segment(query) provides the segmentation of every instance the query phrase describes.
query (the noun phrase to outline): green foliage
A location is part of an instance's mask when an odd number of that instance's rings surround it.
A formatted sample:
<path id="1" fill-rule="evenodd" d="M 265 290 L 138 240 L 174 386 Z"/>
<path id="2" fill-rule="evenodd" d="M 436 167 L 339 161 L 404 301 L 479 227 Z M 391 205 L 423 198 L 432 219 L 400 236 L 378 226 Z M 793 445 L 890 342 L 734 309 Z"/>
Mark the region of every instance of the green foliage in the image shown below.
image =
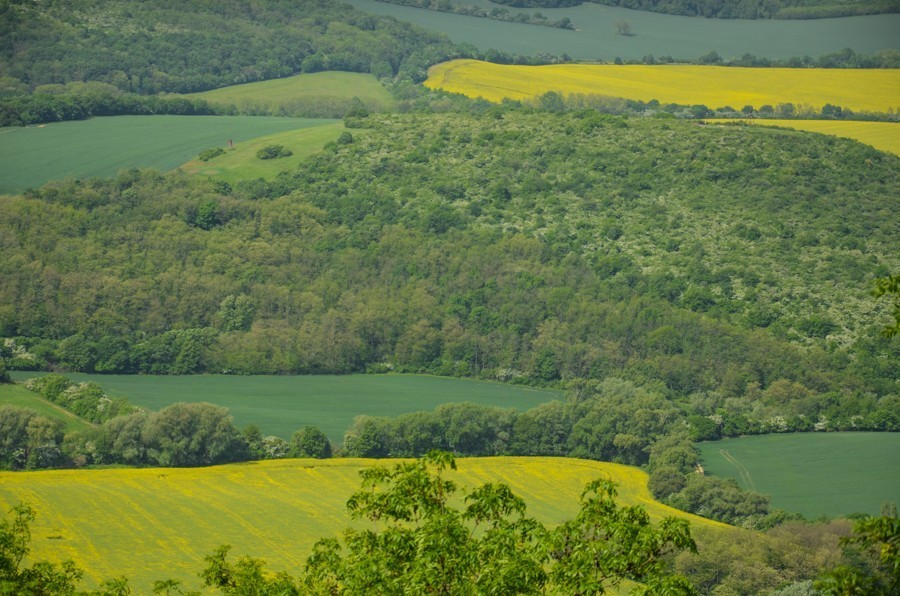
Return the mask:
<path id="1" fill-rule="evenodd" d="M 198 160 L 206 162 L 216 157 L 225 153 L 224 149 L 220 147 L 214 147 L 216 148 L 207 149 L 200 152 L 198 156 Z"/>
<path id="2" fill-rule="evenodd" d="M 541 543 L 544 528 L 525 515 L 525 504 L 504 485 L 485 485 L 466 496 L 467 507 L 462 511 L 453 508 L 448 501 L 457 490 L 455 483 L 442 477 L 444 469 L 455 469 L 455 462 L 449 455 L 436 452 L 416 462 L 396 465 L 393 469 L 373 468 L 363 471 L 363 488 L 351 497 L 347 505 L 352 517 L 367 519 L 378 524 L 375 530 L 349 530 L 345 533 L 346 555 L 334 540 L 321 540 L 307 561 L 304 585 L 314 592 L 349 593 L 537 593 L 547 579 L 541 565 L 545 557 Z"/>
<path id="3" fill-rule="evenodd" d="M 257 151 L 256 157 L 263 160 L 282 158 L 291 156 L 293 153 L 281 145 L 269 145 Z"/>
<path id="4" fill-rule="evenodd" d="M 893 324 L 886 325 L 881 332 L 887 337 L 893 337 L 900 332 L 900 275 L 893 275 L 883 278 L 879 278 L 876 282 L 876 287 L 873 293 L 877 298 L 885 296 L 889 296 L 892 301 L 892 316 L 894 320 Z"/>
<path id="5" fill-rule="evenodd" d="M 696 474 L 688 475 L 685 486 L 681 491 L 669 497 L 669 503 L 677 508 L 734 525 L 745 525 L 752 528 L 761 518 L 768 514 L 770 497 L 753 492 L 742 490 L 734 480 Z"/>
<path id="6" fill-rule="evenodd" d="M 306 426 L 295 432 L 291 440 L 290 451 L 291 456 L 296 457 L 309 457 L 321 459 L 331 457 L 332 453 L 332 449 L 331 444 L 326 435 L 319 429 L 313 426 Z"/>
<path id="7" fill-rule="evenodd" d="M 696 545 L 691 537 L 687 520 L 667 518 L 657 528 L 652 525 L 646 512 L 640 506 L 620 507 L 615 503 L 616 489 L 614 483 L 604 480 L 596 480 L 587 485 L 583 494 L 581 510 L 574 520 L 568 521 L 551 533 L 550 554 L 556 562 L 550 574 L 555 585 L 570 594 L 601 594 L 617 589 L 623 579 L 627 578 L 642 582 L 644 586 L 638 592 L 648 594 L 696 594 L 695 590 L 685 577 L 670 575 L 664 558 L 667 554 L 684 550 L 696 553 Z"/>
<path id="8" fill-rule="evenodd" d="M 686 522 L 668 519 L 655 529 L 641 507 L 620 508 L 614 501 L 615 485 L 606 481 L 588 484 L 579 517 L 548 534 L 541 524 L 525 516 L 525 503 L 502 484 L 485 484 L 464 497 L 466 505 L 462 511 L 451 507 L 451 499 L 458 488 L 453 481 L 444 479 L 444 470 L 455 469 L 454 459 L 447 453 L 433 452 L 422 459 L 388 468 L 374 468 L 363 471 L 363 489 L 352 496 L 347 505 L 352 517 L 376 523 L 376 529 L 346 531 L 343 547 L 332 538 L 319 541 L 307 561 L 303 585 L 309 592 L 334 594 L 377 593 L 521 594 L 541 593 L 546 586 L 568 593 L 601 593 L 627 579 L 646 582 L 646 593 L 694 594 L 690 584 L 682 577 L 668 575 L 663 555 L 683 549 L 695 550 Z M 551 558 L 555 562 L 547 573 L 544 566 Z"/>
<path id="9" fill-rule="evenodd" d="M 857 565 L 845 564 L 830 570 L 814 583 L 815 588 L 822 593 L 831 595 L 896 594 L 900 587 L 900 520 L 895 516 L 866 517 L 855 522 L 852 536 L 842 539 L 842 544 L 849 546 L 858 546 L 864 555 L 870 556 L 874 561 L 870 563 L 864 558 Z"/>
<path id="10" fill-rule="evenodd" d="M 489 9 L 474 5 L 437 0 L 377 0 L 380 1 L 407 6 L 482 18 L 544 26 L 566 29 L 576 29 L 567 16 L 557 20 L 550 20 L 537 11 L 530 15 L 523 13 L 512 14 L 505 9 L 493 8 Z"/>
<path id="11" fill-rule="evenodd" d="M 141 433 L 141 441 L 146 444 L 147 456 L 155 465 L 180 467 L 189 466 L 203 466 L 242 460 L 246 458 L 247 445 L 233 425 L 227 410 L 209 403 L 174 404 L 147 418 Z"/>
<path id="12" fill-rule="evenodd" d="M 226 595 L 253 596 L 275 595 L 286 596 L 301 594 L 293 579 L 287 574 L 283 572 L 271 577 L 264 572 L 265 562 L 259 559 L 244 556 L 232 564 L 226 560 L 231 547 L 226 544 L 216 549 L 213 554 L 205 557 L 208 566 L 199 574 L 204 582 L 204 586 L 218 588 Z"/>
<path id="13" fill-rule="evenodd" d="M 109 398 L 99 384 L 94 382 L 74 383 L 64 376 L 56 373 L 30 379 L 25 384 L 26 388 L 39 394 L 46 399 L 62 407 L 83 419 L 95 423 L 101 423 L 116 417 L 129 414 L 138 409 L 129 403 L 126 398 Z"/>
<path id="14" fill-rule="evenodd" d="M 0 593 L 4 594 L 28 596 L 75 594 L 75 584 L 84 574 L 72 561 L 66 561 L 60 564 L 54 564 L 42 561 L 36 562 L 27 568 L 23 564 L 30 551 L 31 533 L 29 528 L 35 517 L 34 510 L 26 504 L 20 504 L 11 509 L 12 519 L 3 519 L 0 523 Z"/>
<path id="15" fill-rule="evenodd" d="M 38 8 L 20 4 L 5 11 L 9 29 L 2 37 L 2 71 L 33 85 L 65 82 L 86 77 L 125 91 L 153 95 L 162 91 L 183 93 L 254 81 L 280 78 L 303 71 L 338 70 L 394 75 L 418 50 L 451 47 L 447 39 L 389 18 L 366 15 L 347 5 L 311 0 L 288 3 L 266 0 L 250 10 L 238 0 L 209 4 L 193 2 L 172 10 L 165 2 L 103 1 L 91 5 L 92 19 L 84 19 L 64 1 L 54 1 Z M 128 47 L 128 52 L 111 52 L 114 47 Z M 91 25 L 98 22 L 114 24 L 108 28 Z"/>

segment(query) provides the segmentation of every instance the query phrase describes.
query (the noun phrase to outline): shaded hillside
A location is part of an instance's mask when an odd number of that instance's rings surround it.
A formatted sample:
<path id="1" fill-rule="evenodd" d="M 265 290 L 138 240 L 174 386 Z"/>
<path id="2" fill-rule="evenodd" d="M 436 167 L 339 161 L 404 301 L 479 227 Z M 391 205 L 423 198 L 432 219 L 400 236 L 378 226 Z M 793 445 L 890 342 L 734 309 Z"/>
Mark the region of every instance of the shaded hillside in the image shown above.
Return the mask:
<path id="1" fill-rule="evenodd" d="M 0 335 L 32 337 L 22 343 L 40 358 L 76 371 L 186 373 L 207 371 L 319 373 L 393 369 L 544 383 L 614 374 L 637 379 L 660 379 L 678 395 L 714 389 L 735 396 L 786 378 L 814 391 L 896 391 L 897 346 L 876 335 L 883 318 L 869 292 L 873 279 L 898 268 L 898 159 L 851 141 L 776 129 L 707 127 L 680 121 L 494 110 L 482 115 L 399 115 L 370 118 L 367 135 L 347 135 L 291 174 L 270 183 L 251 181 L 231 186 L 130 171 L 111 181 L 67 181 L 0 202 L 0 233 L 5 257 L 0 265 Z"/>
<path id="2" fill-rule="evenodd" d="M 186 93 L 241 83 L 278 78 L 301 72 L 340 70 L 392 76 L 402 70 L 411 56 L 428 48 L 435 51 L 449 47 L 446 38 L 389 18 L 367 15 L 344 4 L 326 0 L 240 2 L 236 0 L 218 2 L 112 1 L 42 0 L 38 2 L 0 1 L 0 75 L 13 78 L 26 88 L 77 81 L 97 81 L 111 84 L 124 91 L 145 94 L 164 92 Z M 4 80 L 5 94 L 17 88 L 16 81 Z"/>

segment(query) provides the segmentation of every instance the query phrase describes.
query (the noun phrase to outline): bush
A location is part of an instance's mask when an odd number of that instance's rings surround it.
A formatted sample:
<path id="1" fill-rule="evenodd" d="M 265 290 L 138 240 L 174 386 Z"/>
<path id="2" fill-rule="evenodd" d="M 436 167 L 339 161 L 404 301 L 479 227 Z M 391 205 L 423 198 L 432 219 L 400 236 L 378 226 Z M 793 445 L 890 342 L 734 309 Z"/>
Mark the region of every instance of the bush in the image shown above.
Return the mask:
<path id="1" fill-rule="evenodd" d="M 212 148 L 199 152 L 198 159 L 205 162 L 209 160 L 225 153 L 224 149 L 220 147 Z"/>
<path id="2" fill-rule="evenodd" d="M 292 152 L 288 149 L 281 145 L 270 145 L 260 149 L 256 154 L 258 158 L 264 160 L 288 157 L 292 155 Z"/>

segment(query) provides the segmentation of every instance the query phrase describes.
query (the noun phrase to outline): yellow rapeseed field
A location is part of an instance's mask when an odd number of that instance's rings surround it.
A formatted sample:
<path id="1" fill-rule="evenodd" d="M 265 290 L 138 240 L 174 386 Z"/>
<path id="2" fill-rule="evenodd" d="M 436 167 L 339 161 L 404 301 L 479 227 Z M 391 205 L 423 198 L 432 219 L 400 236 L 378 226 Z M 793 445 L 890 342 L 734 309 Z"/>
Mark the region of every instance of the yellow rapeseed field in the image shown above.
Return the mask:
<path id="1" fill-rule="evenodd" d="M 809 106 L 818 111 L 827 103 L 860 111 L 886 112 L 900 108 L 900 69 L 817 69 L 749 68 L 685 65 L 600 65 L 578 64 L 535 66 L 501 65 L 472 60 L 456 60 L 432 66 L 424 85 L 495 102 L 508 98 L 518 100 L 533 99 L 551 90 L 564 94 L 602 95 L 636 100 L 689 105 L 703 104 L 710 108 L 729 106 L 738 109 L 750 104 L 756 108 L 783 103 Z"/>
<path id="2" fill-rule="evenodd" d="M 797 120 L 757 119 L 752 121 L 753 125 L 788 127 L 792 129 L 825 134 L 853 139 L 869 145 L 882 151 L 900 155 L 900 123 L 856 121 L 806 120 Z M 721 122 L 721 120 L 710 120 L 709 123 Z M 746 120 L 741 120 L 737 122 L 749 122 Z"/>
<path id="3" fill-rule="evenodd" d="M 194 469 L 111 469 L 0 473 L 0 508 L 5 512 L 24 499 L 38 511 L 33 533 L 33 559 L 57 561 L 71 559 L 85 571 L 85 587 L 96 586 L 100 580 L 125 575 L 138 593 L 148 593 L 154 580 L 170 578 L 183 580 L 186 587 L 198 587 L 197 573 L 204 567 L 203 558 L 221 544 L 233 544 L 235 554 L 266 558 L 272 569 L 297 573 L 316 539 L 337 536 L 351 523 L 344 506 L 350 495 L 359 488 L 359 470 L 373 465 L 392 466 L 391 460 L 336 459 L 332 460 L 279 460 Z M 446 475 L 468 490 L 487 482 L 504 481 L 527 502 L 529 514 L 551 526 L 575 516 L 584 484 L 600 476 L 619 482 L 621 503 L 644 505 L 655 520 L 672 514 L 689 518 L 693 527 L 724 528 L 728 526 L 679 512 L 655 501 L 646 488 L 647 474 L 633 467 L 565 458 L 492 458 L 458 459 L 459 472 Z"/>

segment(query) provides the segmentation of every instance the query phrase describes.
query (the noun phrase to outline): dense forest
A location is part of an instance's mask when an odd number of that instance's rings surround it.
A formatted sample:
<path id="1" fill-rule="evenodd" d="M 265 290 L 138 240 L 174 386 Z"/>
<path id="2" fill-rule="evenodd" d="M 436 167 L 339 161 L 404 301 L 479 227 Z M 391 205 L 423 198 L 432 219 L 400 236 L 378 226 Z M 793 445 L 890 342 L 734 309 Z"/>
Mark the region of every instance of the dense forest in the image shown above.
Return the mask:
<path id="1" fill-rule="evenodd" d="M 211 3 L 154 2 L 95 0 L 88 1 L 56 0 L 25 1 L 3 0 L 0 4 L 0 77 L 4 77 L 1 91 L 7 93 L 20 85 L 31 91 L 41 86 L 80 81 L 106 82 L 121 90 L 141 94 L 166 92 L 189 93 L 235 84 L 277 78 L 301 72 L 336 70 L 372 73 L 380 77 L 415 73 L 453 47 L 445 37 L 390 18 L 368 15 L 345 4 L 328 0 L 270 1 L 249 4 L 235 0 Z"/>
<path id="2" fill-rule="evenodd" d="M 730 19 L 809 19 L 900 12 L 900 3 L 896 0 L 868 0 L 861 2 L 851 2 L 839 0 L 766 0 L 762 2 L 755 0 L 708 0 L 697 2 L 685 0 L 491 0 L 496 3 L 516 7 L 539 8 L 561 8 L 582 5 L 585 1 L 637 10 L 641 10 L 675 15 Z"/>
<path id="3" fill-rule="evenodd" d="M 67 180 L 2 201 L 0 223 L 3 241 L 0 334 L 17 339 L 30 356 L 5 353 L 10 368 L 57 366 L 76 371 L 166 373 L 337 373 L 390 369 L 545 383 L 618 374 L 634 379 L 660 379 L 679 396 L 709 390 L 737 396 L 784 378 L 814 392 L 895 392 L 897 347 L 872 329 L 884 321 L 869 293 L 873 279 L 897 269 L 897 159 L 855 142 L 772 129 L 700 125 L 674 120 L 492 108 L 481 114 L 382 116 L 349 122 L 370 127 L 366 135 L 347 135 L 323 154 L 273 182 L 247 181 L 233 187 L 148 172 L 124 172 L 115 180 Z"/>

